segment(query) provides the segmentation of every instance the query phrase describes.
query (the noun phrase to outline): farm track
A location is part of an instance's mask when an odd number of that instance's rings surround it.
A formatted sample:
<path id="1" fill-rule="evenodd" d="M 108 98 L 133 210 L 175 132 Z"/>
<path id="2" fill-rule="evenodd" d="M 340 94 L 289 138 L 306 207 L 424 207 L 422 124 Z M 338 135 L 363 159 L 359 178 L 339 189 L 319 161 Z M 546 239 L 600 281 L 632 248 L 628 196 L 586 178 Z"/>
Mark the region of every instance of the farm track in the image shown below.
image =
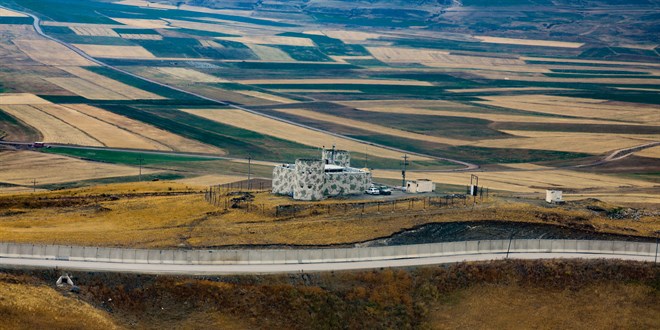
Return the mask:
<path id="1" fill-rule="evenodd" d="M 39 17 L 31 13 L 12 9 L 17 12 L 30 16 L 33 20 L 33 26 L 36 32 L 43 37 L 60 44 L 66 47 L 86 59 L 101 66 L 141 80 L 202 99 L 216 103 L 220 105 L 229 107 L 289 124 L 331 135 L 340 138 L 351 140 L 357 142 L 380 147 L 396 151 L 407 154 L 430 158 L 439 161 L 445 161 L 464 166 L 464 168 L 448 170 L 437 170 L 448 172 L 477 170 L 481 166 L 463 161 L 417 153 L 369 142 L 364 141 L 328 131 L 309 126 L 266 114 L 238 105 L 215 99 L 182 89 L 163 83 L 129 72 L 105 63 L 89 55 L 75 46 L 48 35 L 41 29 Z M 0 8 L 9 9 L 2 6 Z"/>

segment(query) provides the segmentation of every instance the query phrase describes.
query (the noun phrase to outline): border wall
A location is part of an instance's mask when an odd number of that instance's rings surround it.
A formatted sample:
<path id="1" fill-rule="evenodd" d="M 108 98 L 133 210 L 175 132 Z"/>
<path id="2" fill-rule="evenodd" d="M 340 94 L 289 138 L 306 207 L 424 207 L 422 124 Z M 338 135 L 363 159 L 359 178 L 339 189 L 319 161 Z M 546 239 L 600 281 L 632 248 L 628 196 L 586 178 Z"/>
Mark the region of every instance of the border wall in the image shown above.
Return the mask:
<path id="1" fill-rule="evenodd" d="M 312 249 L 211 250 L 137 249 L 28 244 L 0 243 L 0 258 L 18 258 L 56 260 L 145 264 L 217 265 L 268 264 L 297 264 L 372 261 L 383 260 L 499 253 L 503 254 L 528 253 L 567 253 L 627 255 L 634 255 L 652 257 L 658 255 L 658 243 L 651 243 L 620 241 L 518 239 L 520 240 L 486 240 L 376 247 Z"/>

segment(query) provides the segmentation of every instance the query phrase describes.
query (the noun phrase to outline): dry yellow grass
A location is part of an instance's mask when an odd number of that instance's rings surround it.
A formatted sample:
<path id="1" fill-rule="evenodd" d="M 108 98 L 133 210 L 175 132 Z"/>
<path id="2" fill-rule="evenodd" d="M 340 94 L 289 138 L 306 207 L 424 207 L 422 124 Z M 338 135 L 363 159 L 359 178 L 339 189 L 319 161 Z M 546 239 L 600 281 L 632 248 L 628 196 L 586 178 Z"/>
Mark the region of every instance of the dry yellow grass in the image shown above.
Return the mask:
<path id="1" fill-rule="evenodd" d="M 228 82 L 228 80 L 223 79 L 204 73 L 191 69 L 186 68 L 170 67 L 158 67 L 157 70 L 162 73 L 168 76 L 167 78 L 171 78 L 178 79 L 186 81 L 198 82 L 211 83 L 217 83 Z"/>
<path id="2" fill-rule="evenodd" d="M 297 84 L 301 85 L 318 84 L 348 84 L 371 85 L 405 86 L 433 86 L 431 83 L 423 81 L 405 80 L 390 80 L 368 79 L 363 79 L 351 78 L 345 79 L 333 78 L 331 79 L 257 79 L 235 80 L 236 82 L 244 84 L 267 84 L 271 85 L 286 84 Z"/>
<path id="3" fill-rule="evenodd" d="M 612 192 L 610 193 L 567 193 L 563 194 L 563 199 L 568 201 L 581 200 L 589 198 L 594 198 L 605 202 L 617 204 L 625 203 L 638 205 L 639 204 L 660 204 L 660 192 L 656 193 L 627 193 L 623 194 L 619 192 Z"/>
<path id="4" fill-rule="evenodd" d="M 255 91 L 236 91 L 237 93 L 266 100 L 272 101 L 275 103 L 298 103 L 298 101 L 283 97 L 266 93 Z"/>
<path id="5" fill-rule="evenodd" d="M 464 186 L 469 185 L 471 173 L 479 176 L 480 185 L 492 189 L 512 192 L 535 193 L 543 193 L 546 188 L 571 189 L 609 188 L 616 189 L 622 187 L 645 188 L 651 188 L 656 185 L 651 182 L 608 175 L 580 172 L 568 170 L 540 170 L 536 171 L 514 171 L 471 172 L 453 173 L 423 172 L 407 172 L 407 179 L 430 179 L 434 182 Z M 401 171 L 394 170 L 376 170 L 372 171 L 374 178 L 401 179 Z"/>
<path id="6" fill-rule="evenodd" d="M 17 185 L 31 185 L 34 179 L 40 184 L 49 184 L 87 180 L 92 179 L 131 176 L 138 175 L 138 169 L 133 167 L 86 161 L 74 158 L 51 154 L 25 151 L 8 151 L 4 152 L 0 152 L 0 182 L 4 182 Z M 158 172 L 150 169 L 143 169 L 141 173 L 145 174 Z"/>
<path id="7" fill-rule="evenodd" d="M 136 27 L 141 28 L 152 29 L 165 28 L 169 28 L 168 22 L 158 19 L 140 19 L 118 18 L 111 18 L 111 19 L 120 23 L 134 28 Z"/>
<path id="8" fill-rule="evenodd" d="M 506 44 L 519 45 L 540 46 L 549 47 L 572 48 L 579 48 L 585 43 L 568 42 L 545 40 L 523 39 L 509 38 L 505 38 L 485 36 L 473 36 L 482 42 L 487 43 Z"/>
<path id="9" fill-rule="evenodd" d="M 539 150 L 548 150 L 594 154 L 601 154 L 618 149 L 641 145 L 660 140 L 660 135 L 656 135 L 654 139 L 647 136 L 631 134 L 610 134 L 588 133 L 556 132 L 518 131 L 506 131 L 505 129 L 504 133 L 510 134 L 517 137 L 513 138 L 486 140 L 482 140 L 472 145 L 481 147 L 504 148 L 532 149 Z"/>
<path id="10" fill-rule="evenodd" d="M 23 186 L 12 186 L 10 187 L 0 187 L 0 195 L 5 194 L 10 194 L 12 195 L 26 193 L 30 193 L 34 191 L 39 192 L 47 191 L 43 189 L 34 189 L 33 187 Z"/>
<path id="11" fill-rule="evenodd" d="M 115 125 L 102 121 L 70 107 L 52 104 L 53 105 L 43 105 L 35 106 L 40 110 L 55 117 L 84 132 L 91 137 L 108 147 L 123 148 L 131 148 L 153 150 L 170 150 L 169 148 L 157 142 L 139 135 Z"/>
<path id="12" fill-rule="evenodd" d="M 387 158 L 400 159 L 402 153 L 387 149 L 376 147 L 346 139 L 337 137 L 332 135 L 301 127 L 240 110 L 182 110 L 184 111 L 205 118 L 222 123 L 276 137 L 319 148 L 323 146 L 329 146 L 335 143 L 339 148 L 361 153 L 367 152 L 369 155 Z M 416 156 L 411 156 L 411 159 L 418 160 L 428 160 L 427 158 Z"/>
<path id="13" fill-rule="evenodd" d="M 50 287 L 0 281 L 0 310 L 2 310 L 2 328 L 7 329 L 81 329 L 88 328 L 119 329 L 107 314 L 75 297 L 68 297 Z"/>
<path id="14" fill-rule="evenodd" d="M 65 71 L 89 82 L 111 90 L 116 93 L 122 95 L 128 99 L 164 99 L 162 96 L 139 89 L 90 71 L 80 67 L 73 67 L 65 66 L 59 68 Z"/>
<path id="15" fill-rule="evenodd" d="M 475 102 L 478 103 L 509 108 L 526 111 L 552 114 L 587 118 L 606 119 L 647 124 L 660 124 L 660 108 L 650 105 L 645 105 L 632 103 L 614 102 L 605 100 L 546 95 L 526 95 L 522 96 L 497 96 L 479 97 L 485 101 Z"/>
<path id="16" fill-rule="evenodd" d="M 206 189 L 212 185 L 218 185 L 246 180 L 247 179 L 245 176 L 225 175 L 220 175 L 212 174 L 210 175 L 205 175 L 187 178 L 176 180 L 174 182 L 182 183 L 198 189 Z"/>
<path id="17" fill-rule="evenodd" d="M 635 155 L 643 157 L 658 158 L 660 158 L 660 147 L 652 147 L 654 148 L 649 148 L 635 153 Z"/>
<path id="18" fill-rule="evenodd" d="M 294 62 L 293 58 L 292 58 L 285 52 L 278 48 L 261 45 L 253 44 L 246 44 L 261 60 L 266 61 L 287 61 Z"/>
<path id="19" fill-rule="evenodd" d="M 120 37 L 124 39 L 141 40 L 161 40 L 164 38 L 160 35 L 158 34 L 119 34 Z"/>
<path id="20" fill-rule="evenodd" d="M 115 37 L 119 37 L 119 34 L 114 31 L 113 29 L 104 27 L 98 27 L 90 26 L 92 27 L 74 26 L 69 27 L 76 35 L 89 36 L 98 36 Z"/>
<path id="21" fill-rule="evenodd" d="M 96 64 L 88 60 L 62 45 L 56 42 L 49 40 L 40 40 L 13 40 L 12 42 L 23 52 L 36 61 L 46 65 L 50 65 L 91 66 L 96 66 Z"/>
<path id="22" fill-rule="evenodd" d="M 252 244 L 341 244 L 369 240 L 423 224 L 433 222 L 497 220 L 542 223 L 549 223 L 537 215 L 549 212 L 547 208 L 523 203 L 495 200 L 469 208 L 460 205 L 431 212 L 422 209 L 422 202 L 410 211 L 405 205 L 406 216 L 401 217 L 401 211 L 392 213 L 389 206 L 366 208 L 367 216 L 359 216 L 359 212 L 344 214 L 338 206 L 334 214 L 304 215 L 282 221 L 257 211 L 247 212 L 243 209 L 230 209 L 226 211 L 208 204 L 200 194 L 186 195 L 154 196 L 134 195 L 152 192 L 181 192 L 204 188 L 172 182 L 159 182 L 116 185 L 43 193 L 3 196 L 3 202 L 14 200 L 14 214 L 4 216 L 0 226 L 0 241 L 105 246 L 148 247 L 199 247 Z M 575 218 L 584 218 L 581 224 L 593 224 L 600 232 L 625 233 L 632 229 L 643 235 L 652 235 L 660 226 L 653 217 L 647 216 L 639 220 L 626 219 L 614 221 L 598 217 L 589 211 L 554 208 L 550 212 L 558 216 L 551 223 L 573 223 Z M 304 203 L 266 193 L 257 193 L 253 205 L 271 210 L 275 205 Z M 57 201 L 69 201 L 71 196 L 82 198 L 88 197 L 86 204 L 73 206 L 20 208 L 23 202 L 51 200 L 57 205 Z M 98 201 L 94 196 L 113 194 L 122 196 L 120 200 Z M 331 206 L 342 201 L 330 200 L 322 203 Z"/>
<path id="23" fill-rule="evenodd" d="M 49 104 L 52 103 L 33 94 L 25 93 L 0 93 L 0 105 L 9 105 L 32 104 Z"/>
<path id="24" fill-rule="evenodd" d="M 454 293 L 446 299 L 451 302 L 436 305 L 431 310 L 423 328 L 440 329 L 509 329 L 513 328 L 528 329 L 649 329 L 660 327 L 660 310 L 655 302 L 657 294 L 651 287 L 633 283 L 595 284 L 574 290 L 564 289 L 552 289 L 512 285 L 482 284 Z"/>
<path id="25" fill-rule="evenodd" d="M 305 38 L 265 35 L 266 36 L 253 35 L 248 36 L 236 37 L 217 37 L 216 39 L 231 41 L 247 44 L 274 45 L 304 46 L 309 47 L 314 47 L 315 45 L 311 39 Z"/>
<path id="26" fill-rule="evenodd" d="M 0 17 L 28 17 L 27 15 L 13 11 L 7 9 L 1 8 L 0 9 Z"/>
<path id="27" fill-rule="evenodd" d="M 210 153 L 221 155 L 227 154 L 224 150 L 193 140 L 188 139 L 172 133 L 138 121 L 95 107 L 83 104 L 71 104 L 66 106 L 108 123 L 122 128 L 144 137 L 160 145 L 157 149 L 160 149 L 189 152 Z"/>
<path id="28" fill-rule="evenodd" d="M 416 140 L 452 145 L 463 145 L 469 143 L 469 141 L 441 137 L 411 132 L 383 126 L 363 121 L 354 120 L 302 109 L 275 109 L 276 111 L 319 121 L 334 123 L 341 123 L 341 125 L 369 131 L 381 134 L 385 134 L 400 137 Z"/>
<path id="29" fill-rule="evenodd" d="M 101 142 L 93 138 L 77 128 L 57 118 L 38 109 L 37 106 L 23 105 L 6 105 L 0 107 L 5 112 L 33 127 L 41 133 L 45 142 L 69 144 L 92 146 L 104 146 Z"/>
<path id="30" fill-rule="evenodd" d="M 155 58 L 155 56 L 147 50 L 141 46 L 128 46 L 106 45 L 82 44 L 75 44 L 73 45 L 93 57 L 116 58 Z"/>
<path id="31" fill-rule="evenodd" d="M 125 100 L 129 99 L 124 96 L 86 80 L 78 78 L 69 78 L 53 77 L 44 79 L 62 88 L 82 97 L 93 100 Z"/>

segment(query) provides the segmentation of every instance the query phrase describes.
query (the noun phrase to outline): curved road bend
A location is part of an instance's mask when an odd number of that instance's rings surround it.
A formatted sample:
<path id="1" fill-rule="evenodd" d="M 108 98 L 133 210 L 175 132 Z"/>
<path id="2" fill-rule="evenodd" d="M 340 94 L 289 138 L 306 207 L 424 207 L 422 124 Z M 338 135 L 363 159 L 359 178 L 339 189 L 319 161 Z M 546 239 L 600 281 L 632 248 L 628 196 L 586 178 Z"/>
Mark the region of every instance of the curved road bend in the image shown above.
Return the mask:
<path id="1" fill-rule="evenodd" d="M 241 265 L 186 265 L 164 264 L 140 264 L 54 260 L 27 259 L 15 258 L 0 258 L 0 266 L 27 268 L 58 268 L 79 271 L 95 271 L 122 272 L 146 274 L 197 275 L 263 274 L 313 272 L 374 269 L 384 268 L 424 266 L 457 263 L 461 262 L 502 260 L 507 259 L 507 253 L 487 253 L 481 254 L 383 260 L 371 261 L 324 263 L 294 264 L 263 264 Z M 654 262 L 654 256 L 629 255 L 625 254 L 573 253 L 513 253 L 509 253 L 509 259 L 523 259 L 527 260 L 550 259 L 607 259 L 628 260 L 644 262 Z"/>
<path id="2" fill-rule="evenodd" d="M 88 60 L 101 66 L 133 77 L 138 79 L 183 93 L 221 105 L 248 112 L 257 115 L 289 124 L 331 135 L 339 138 L 346 139 L 391 150 L 441 161 L 446 161 L 465 166 L 465 168 L 453 170 L 449 171 L 460 171 L 475 170 L 479 168 L 479 165 L 474 164 L 458 160 L 434 156 L 412 152 L 375 143 L 368 142 L 346 136 L 295 122 L 266 114 L 244 107 L 202 95 L 160 82 L 141 76 L 105 63 L 91 56 L 74 46 L 70 44 L 50 36 L 44 33 L 40 26 L 40 19 L 36 15 L 26 12 L 10 9 L 29 16 L 33 18 L 33 25 L 36 32 L 40 35 L 64 46 Z M 1 5 L 0 8 L 6 8 Z"/>

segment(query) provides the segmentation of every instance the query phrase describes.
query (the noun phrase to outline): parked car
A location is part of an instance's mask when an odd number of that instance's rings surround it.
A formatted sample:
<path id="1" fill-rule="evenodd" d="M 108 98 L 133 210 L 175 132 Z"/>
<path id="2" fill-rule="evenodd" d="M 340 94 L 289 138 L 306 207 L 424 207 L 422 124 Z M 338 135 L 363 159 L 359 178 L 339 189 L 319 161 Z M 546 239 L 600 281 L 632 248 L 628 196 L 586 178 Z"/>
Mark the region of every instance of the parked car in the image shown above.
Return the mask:
<path id="1" fill-rule="evenodd" d="M 375 187 L 369 187 L 365 192 L 366 194 L 375 195 L 379 195 L 380 193 L 379 189 Z"/>
<path id="2" fill-rule="evenodd" d="M 381 186 L 378 188 L 380 196 L 381 195 L 390 195 L 392 194 L 392 190 L 389 187 L 385 186 Z"/>

